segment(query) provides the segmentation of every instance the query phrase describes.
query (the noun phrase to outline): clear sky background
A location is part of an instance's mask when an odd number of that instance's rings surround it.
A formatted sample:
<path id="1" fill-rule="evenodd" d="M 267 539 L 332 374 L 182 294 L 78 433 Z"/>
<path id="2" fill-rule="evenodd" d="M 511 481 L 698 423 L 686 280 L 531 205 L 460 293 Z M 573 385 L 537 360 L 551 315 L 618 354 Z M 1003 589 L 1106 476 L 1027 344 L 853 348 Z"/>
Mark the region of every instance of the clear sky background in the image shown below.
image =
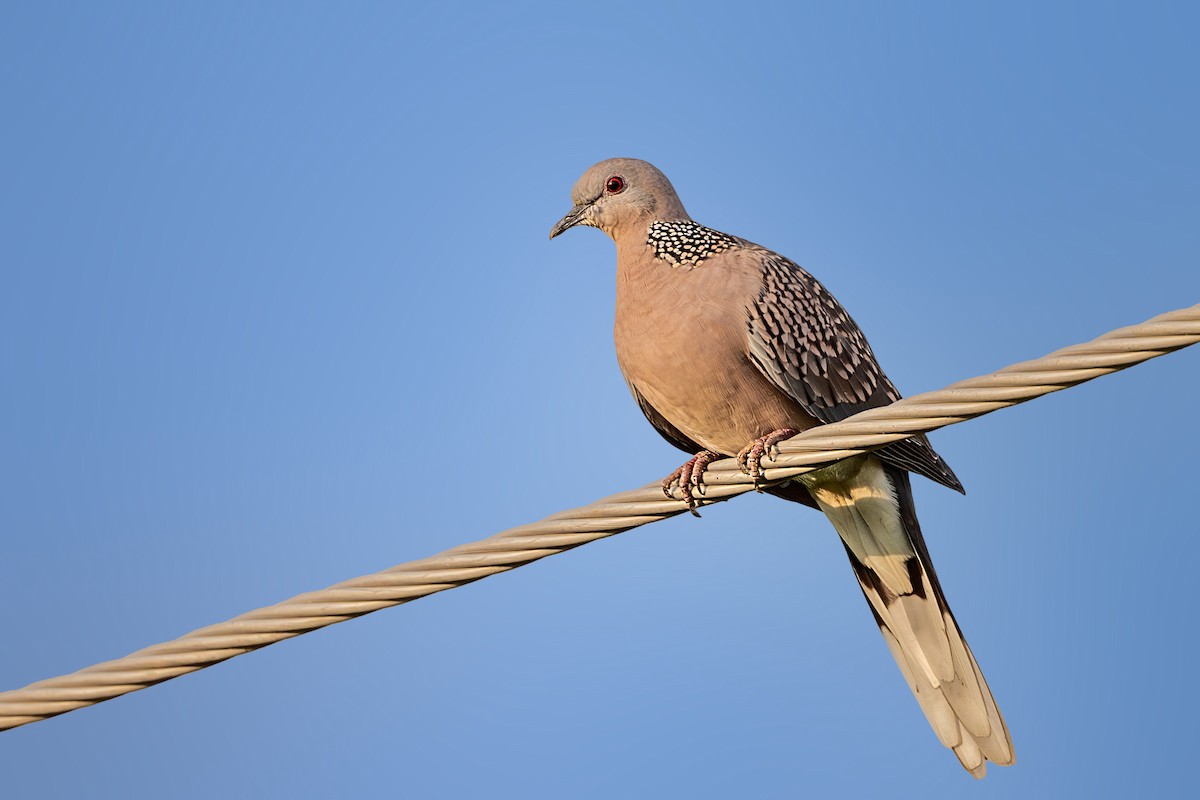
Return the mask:
<path id="1" fill-rule="evenodd" d="M 643 421 L 618 372 L 611 342 L 614 247 L 595 230 L 546 239 L 584 168 L 614 154 L 648 158 L 669 174 L 695 219 L 775 248 L 815 272 L 849 307 L 902 392 L 929 391 L 1200 300 L 1199 14 L 1183 4 L 753 4 L 605 2 L 532 5 L 6 3 L 0 11 L 0 648 L 0 689 L 72 671 L 298 593 L 439 551 L 663 476 L 683 459 Z M 1200 351 L 1195 349 L 934 435 L 969 490 L 966 498 L 918 480 L 917 503 L 947 593 L 1013 730 L 1019 762 L 976 785 L 936 741 L 879 637 L 831 527 L 817 512 L 756 495 L 620 536 L 452 592 L 296 639 L 115 701 L 0 735 L 4 797 L 967 797 L 1166 796 L 1194 790 L 1197 521 L 1195 459 Z"/>

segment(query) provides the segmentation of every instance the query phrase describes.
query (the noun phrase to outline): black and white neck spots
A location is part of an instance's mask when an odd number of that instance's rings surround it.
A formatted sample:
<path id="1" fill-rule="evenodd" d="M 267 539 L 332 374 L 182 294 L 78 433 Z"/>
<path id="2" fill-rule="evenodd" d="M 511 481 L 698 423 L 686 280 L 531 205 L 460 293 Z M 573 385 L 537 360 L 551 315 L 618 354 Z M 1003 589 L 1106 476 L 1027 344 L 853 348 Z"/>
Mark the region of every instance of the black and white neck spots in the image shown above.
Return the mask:
<path id="1" fill-rule="evenodd" d="M 705 227 L 689 220 L 681 221 L 655 221 L 649 226 L 646 243 L 654 249 L 656 257 L 675 267 L 683 266 L 694 268 L 706 259 L 720 253 L 740 246 L 739 240 L 732 236 Z"/>

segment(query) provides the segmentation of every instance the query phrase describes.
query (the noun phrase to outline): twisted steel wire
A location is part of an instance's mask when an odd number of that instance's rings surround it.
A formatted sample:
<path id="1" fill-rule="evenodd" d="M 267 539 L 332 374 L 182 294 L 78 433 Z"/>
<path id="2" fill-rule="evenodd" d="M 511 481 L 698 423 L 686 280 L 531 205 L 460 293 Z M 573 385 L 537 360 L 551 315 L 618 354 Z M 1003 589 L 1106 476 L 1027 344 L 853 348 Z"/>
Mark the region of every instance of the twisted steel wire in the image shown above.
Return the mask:
<path id="1" fill-rule="evenodd" d="M 424 558 L 308 593 L 193 631 L 171 642 L 151 646 L 118 659 L 0 693 L 0 732 L 107 700 L 206 667 L 284 639 L 471 582 L 603 538 L 687 511 L 683 501 L 665 499 L 659 482 L 641 487 Z M 1200 305 L 1171 312 L 1036 359 L 858 414 L 842 422 L 813 429 L 780 444 L 778 457 L 765 463 L 766 482 L 779 482 L 899 439 L 967 420 L 1108 374 L 1200 341 Z M 754 489 L 753 480 L 740 472 L 734 459 L 724 459 L 709 466 L 702 503 L 718 502 Z"/>

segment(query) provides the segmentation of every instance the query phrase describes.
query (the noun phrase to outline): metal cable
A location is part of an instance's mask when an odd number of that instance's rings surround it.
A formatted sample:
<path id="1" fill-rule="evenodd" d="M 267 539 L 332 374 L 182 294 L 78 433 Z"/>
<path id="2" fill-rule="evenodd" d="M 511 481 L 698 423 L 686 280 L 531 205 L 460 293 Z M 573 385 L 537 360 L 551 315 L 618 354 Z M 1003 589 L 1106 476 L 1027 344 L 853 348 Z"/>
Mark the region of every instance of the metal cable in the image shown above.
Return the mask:
<path id="1" fill-rule="evenodd" d="M 422 559 L 295 597 L 186 634 L 171 642 L 151 646 L 117 659 L 0 694 L 0 731 L 13 728 L 107 700 L 313 630 L 471 582 L 651 522 L 686 512 L 684 502 L 666 499 L 658 482 L 627 492 Z M 765 462 L 767 482 L 787 479 L 896 440 L 969 419 L 1114 372 L 1200 341 L 1200 305 L 1168 313 L 1031 361 L 861 413 L 839 423 L 818 427 L 780 444 L 779 457 Z M 709 466 L 703 503 L 717 502 L 753 489 L 753 481 L 739 471 L 734 459 L 724 459 Z"/>

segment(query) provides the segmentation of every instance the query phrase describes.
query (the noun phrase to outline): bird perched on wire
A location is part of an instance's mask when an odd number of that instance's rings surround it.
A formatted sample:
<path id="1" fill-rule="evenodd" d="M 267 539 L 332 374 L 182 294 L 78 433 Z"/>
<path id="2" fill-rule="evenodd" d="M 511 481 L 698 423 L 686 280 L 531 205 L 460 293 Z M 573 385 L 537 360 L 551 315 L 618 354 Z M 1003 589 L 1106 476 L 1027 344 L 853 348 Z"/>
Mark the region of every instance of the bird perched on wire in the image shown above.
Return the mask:
<path id="1" fill-rule="evenodd" d="M 862 410 L 892 403 L 901 397 L 878 364 L 864 334 L 838 301 L 810 274 L 789 259 L 749 241 L 698 224 L 690 218 L 668 179 L 653 164 L 619 157 L 589 167 L 572 188 L 573 209 L 552 228 L 551 239 L 576 225 L 599 228 L 614 240 L 617 250 L 616 347 L 620 368 L 639 407 L 662 436 L 693 456 L 663 482 L 668 497 L 676 490 L 694 514 L 707 465 L 723 456 L 736 456 L 743 471 L 760 478 L 762 458 L 771 458 L 778 442 L 814 426 L 839 421 Z M 823 510 L 841 537 L 855 574 L 889 648 L 938 737 L 976 778 L 984 775 L 987 761 L 1006 766 L 1015 760 L 1011 738 L 996 703 L 943 595 L 916 517 L 909 479 L 911 471 L 962 492 L 960 481 L 923 436 L 916 436 L 799 477 L 786 486 L 765 487 L 767 492 Z"/>

